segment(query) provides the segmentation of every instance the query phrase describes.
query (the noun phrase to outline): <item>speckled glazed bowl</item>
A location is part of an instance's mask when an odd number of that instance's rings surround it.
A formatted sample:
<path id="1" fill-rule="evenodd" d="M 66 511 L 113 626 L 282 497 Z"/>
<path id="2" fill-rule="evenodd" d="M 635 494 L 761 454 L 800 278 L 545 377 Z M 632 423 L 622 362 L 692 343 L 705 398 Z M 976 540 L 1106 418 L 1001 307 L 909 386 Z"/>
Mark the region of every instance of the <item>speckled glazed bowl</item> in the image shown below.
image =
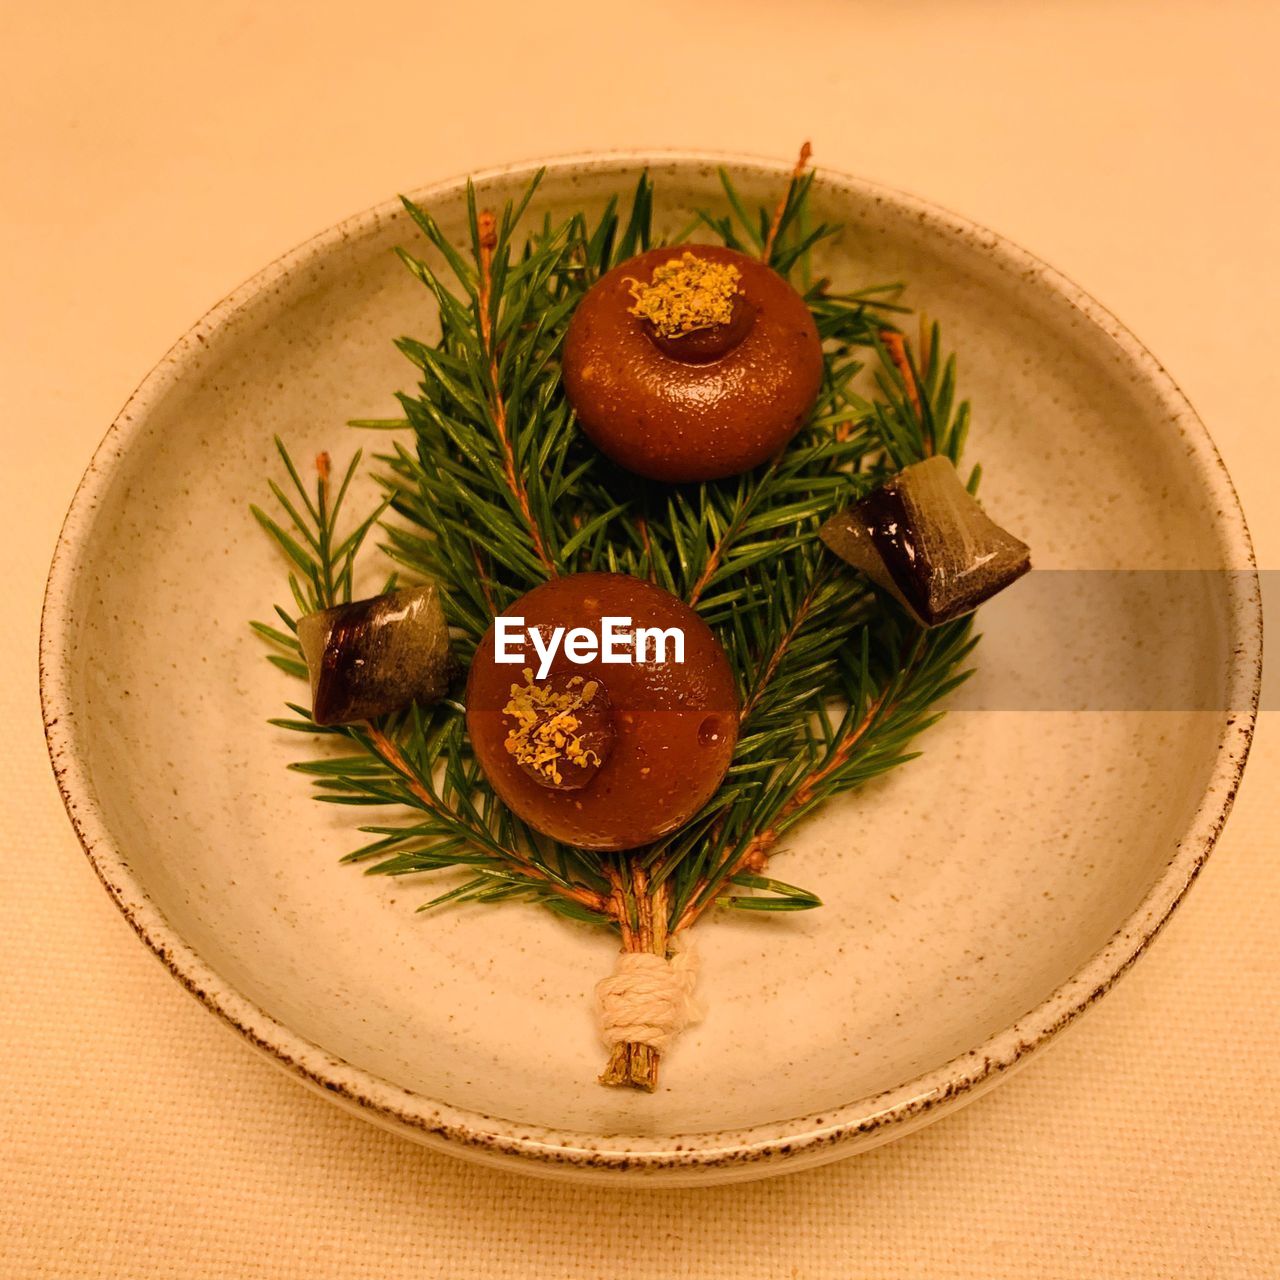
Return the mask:
<path id="1" fill-rule="evenodd" d="M 987 505 L 1034 548 L 1037 569 L 1206 569 L 1192 627 L 1171 627 L 1159 592 L 1125 594 L 1119 624 L 1160 642 L 1202 697 L 1184 708 L 1030 709 L 988 695 L 1023 646 L 1019 627 L 997 610 L 985 618 L 978 673 L 911 765 L 809 820 L 776 863 L 778 875 L 819 890 L 827 906 L 800 916 L 711 920 L 699 926 L 705 1018 L 672 1049 L 655 1096 L 602 1089 L 590 991 L 614 955 L 608 936 L 520 905 L 415 915 L 423 886 L 363 876 L 337 859 L 353 842 L 349 811 L 311 802 L 305 779 L 284 770 L 303 742 L 266 726 L 290 689 L 245 626 L 281 597 L 282 565 L 247 513 L 276 467 L 270 438 L 278 431 L 299 455 L 371 444 L 342 426 L 352 416 L 394 416 L 393 392 L 414 380 L 391 340 L 434 331 L 428 298 L 391 251 L 417 238 L 396 201 L 357 216 L 284 257 L 208 313 L 153 370 L 110 429 L 74 499 L 51 570 L 42 642 L 42 688 L 50 753 L 72 819 L 97 873 L 134 928 L 186 988 L 282 1068 L 360 1115 L 439 1149 L 534 1172 L 693 1183 L 752 1177 L 817 1164 L 900 1136 L 975 1097 L 1042 1048 L 1104 992 L 1147 946 L 1194 879 L 1226 818 L 1250 742 L 1260 659 L 1260 617 L 1247 533 L 1233 489 L 1202 425 L 1161 367 L 1108 313 L 1053 271 L 999 237 L 910 197 L 824 172 L 813 189 L 817 215 L 846 224 L 818 265 L 840 285 L 901 279 L 958 350 Z M 714 157 L 654 153 L 572 158 L 550 164 L 538 209 L 596 208 L 652 165 L 663 227 L 684 226 L 693 208 L 721 202 Z M 747 197 L 772 204 L 788 167 L 729 157 Z M 1109 636 L 1082 623 L 1069 660 L 1112 677 Z M 454 181 L 419 194 L 448 232 L 460 234 L 466 205 Z M 480 200 L 500 202 L 524 186 L 530 167 L 480 174 Z"/>

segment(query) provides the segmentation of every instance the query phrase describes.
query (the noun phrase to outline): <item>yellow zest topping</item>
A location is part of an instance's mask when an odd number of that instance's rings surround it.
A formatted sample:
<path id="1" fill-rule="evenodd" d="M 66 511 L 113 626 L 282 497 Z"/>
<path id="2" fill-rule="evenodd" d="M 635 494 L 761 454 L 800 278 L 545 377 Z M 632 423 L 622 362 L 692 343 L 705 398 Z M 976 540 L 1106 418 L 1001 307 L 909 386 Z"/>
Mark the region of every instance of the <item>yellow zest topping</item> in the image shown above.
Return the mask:
<path id="1" fill-rule="evenodd" d="M 741 273 L 736 266 L 702 257 L 686 251 L 680 258 L 673 258 L 656 267 L 648 284 L 632 278 L 626 281 L 634 301 L 629 313 L 650 321 L 661 337 L 672 338 L 694 331 L 730 323 Z"/>
<path id="2" fill-rule="evenodd" d="M 601 759 L 595 751 L 583 746 L 578 735 L 581 722 L 576 714 L 592 701 L 599 688 L 598 682 L 576 677 L 570 680 L 568 689 L 559 692 L 534 683 L 532 669 L 525 668 L 522 673 L 526 684 L 511 684 L 510 697 L 502 712 L 516 721 L 516 727 L 510 730 L 504 746 L 517 762 L 557 785 L 563 781 L 560 765 L 566 763 L 582 768 L 601 764 Z"/>

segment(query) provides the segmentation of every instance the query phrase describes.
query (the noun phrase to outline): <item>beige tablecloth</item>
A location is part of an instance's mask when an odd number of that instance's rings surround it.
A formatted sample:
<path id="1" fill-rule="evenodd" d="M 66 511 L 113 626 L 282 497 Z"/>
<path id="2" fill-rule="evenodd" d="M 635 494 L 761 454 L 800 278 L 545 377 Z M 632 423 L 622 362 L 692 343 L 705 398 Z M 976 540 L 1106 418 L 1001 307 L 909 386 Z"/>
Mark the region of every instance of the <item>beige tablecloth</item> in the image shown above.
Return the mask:
<path id="1" fill-rule="evenodd" d="M 1280 1035 L 1280 845 L 1275 828 L 1280 726 L 1265 719 L 1236 812 L 1200 884 L 1154 951 L 1058 1049 L 961 1115 L 880 1152 L 811 1173 L 738 1188 L 664 1193 L 585 1191 L 488 1172 L 430 1154 L 345 1116 L 275 1072 L 188 999 L 139 945 L 95 881 L 63 816 L 40 741 L 34 643 L 45 564 L 78 475 L 115 409 L 168 343 L 214 300 L 288 245 L 393 191 L 504 159 L 628 143 L 705 145 L 788 156 L 809 135 L 820 161 L 914 190 L 996 227 L 1050 260 L 1105 301 L 1153 347 L 1201 409 L 1241 490 L 1263 564 L 1280 564 L 1280 373 L 1274 320 L 1280 303 L 1276 6 L 1229 3 L 822 3 L 818 0 L 546 4 L 124 3 L 5 6 L 0 18 L 3 436 L 0 559 L 0 781 L 0 1275 L 68 1277 L 736 1277 L 1258 1277 L 1280 1275 L 1280 1097 L 1274 1078 Z"/>

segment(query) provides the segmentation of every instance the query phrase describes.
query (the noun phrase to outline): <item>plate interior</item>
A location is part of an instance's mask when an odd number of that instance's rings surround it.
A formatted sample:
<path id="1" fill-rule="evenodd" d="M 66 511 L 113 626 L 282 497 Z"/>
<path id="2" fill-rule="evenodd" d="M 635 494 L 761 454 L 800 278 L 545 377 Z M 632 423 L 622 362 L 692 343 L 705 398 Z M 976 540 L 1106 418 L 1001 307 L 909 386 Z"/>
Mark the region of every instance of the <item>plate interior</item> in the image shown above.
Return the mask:
<path id="1" fill-rule="evenodd" d="M 297 457 L 385 447 L 387 437 L 346 429 L 349 417 L 395 415 L 394 391 L 412 386 L 412 368 L 391 346 L 397 335 L 433 336 L 431 300 L 391 252 L 397 243 L 425 249 L 404 215 L 386 215 L 310 253 L 205 338 L 119 460 L 81 551 L 70 662 L 77 738 L 111 837 L 159 910 L 226 984 L 329 1053 L 414 1092 L 521 1126 L 638 1136 L 769 1127 L 891 1089 L 1008 1027 L 1070 977 L 1112 935 L 1165 869 L 1209 779 L 1225 719 L 1215 692 L 1230 659 L 1222 584 L 1206 574 L 1190 614 L 1150 591 L 1116 599 L 1100 618 L 1081 607 L 1065 574 L 1063 623 L 1038 615 L 1058 661 L 1101 681 L 1122 681 L 1133 648 L 1115 637 L 1163 637 L 1156 649 L 1188 679 L 1203 710 L 1033 707 L 1017 608 L 988 610 L 974 679 L 923 742 L 924 757 L 818 815 L 789 840 L 774 873 L 820 892 L 825 909 L 791 917 L 717 918 L 698 929 L 706 1017 L 672 1051 L 654 1097 L 600 1089 L 590 989 L 613 963 L 609 937 L 521 905 L 415 914 L 426 884 L 367 877 L 337 859 L 356 843 L 357 811 L 312 803 L 305 779 L 284 769 L 309 744 L 266 724 L 298 690 L 269 664 L 246 624 L 284 598 L 284 566 L 248 514 L 278 469 L 270 440 L 279 432 Z M 846 224 L 817 265 L 841 287 L 905 279 L 910 302 L 941 322 L 975 411 L 969 453 L 984 466 L 983 498 L 993 515 L 1032 545 L 1037 570 L 1233 568 L 1187 449 L 1166 410 L 1101 332 L 1050 291 L 1011 272 L 971 237 L 940 235 L 886 200 L 819 181 L 815 213 Z M 594 208 L 635 178 L 621 161 L 551 171 L 534 211 Z M 675 162 L 656 169 L 661 225 L 672 231 L 721 197 L 713 168 Z M 431 205 L 445 230 L 460 235 L 464 208 L 458 194 Z M 747 197 L 772 201 L 774 177 L 745 172 Z M 520 178 L 490 180 L 481 197 L 496 203 L 519 188 Z"/>

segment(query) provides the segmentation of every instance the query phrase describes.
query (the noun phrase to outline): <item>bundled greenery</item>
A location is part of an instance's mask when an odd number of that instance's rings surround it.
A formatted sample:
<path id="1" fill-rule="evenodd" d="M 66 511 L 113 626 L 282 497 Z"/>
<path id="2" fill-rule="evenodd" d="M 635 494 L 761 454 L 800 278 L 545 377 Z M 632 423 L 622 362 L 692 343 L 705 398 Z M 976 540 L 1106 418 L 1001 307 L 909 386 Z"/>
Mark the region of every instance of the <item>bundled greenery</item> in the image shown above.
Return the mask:
<path id="1" fill-rule="evenodd" d="M 468 187 L 469 244 L 465 253 L 449 242 L 427 210 L 404 204 L 444 267 L 401 253 L 438 305 L 441 335 L 434 344 L 404 337 L 398 345 L 420 374 L 416 393 L 400 395 L 403 418 L 354 424 L 395 433 L 373 465 L 386 496 L 344 532 L 343 500 L 364 459 L 358 452 L 335 485 L 324 458 L 313 486 L 280 447 L 289 487 L 271 483 L 278 513 L 254 512 L 290 560 L 290 605 L 277 608 L 277 625 L 253 624 L 275 649 L 271 660 L 294 676 L 305 676 L 295 634 L 299 615 L 351 598 L 354 558 L 375 527 L 401 571 L 437 582 L 459 655 L 466 662 L 495 615 L 550 576 L 601 569 L 649 579 L 691 603 L 721 639 L 737 678 L 742 710 L 736 755 L 719 791 L 683 829 L 653 846 L 617 856 L 583 852 L 534 833 L 498 801 L 471 754 L 459 701 L 409 709 L 375 723 L 318 730 L 301 704 L 276 725 L 346 740 L 350 750 L 300 764 L 327 803 L 407 808 L 399 821 L 362 826 L 367 842 L 347 856 L 379 875 L 461 870 L 462 878 L 427 903 L 533 899 L 564 915 L 618 927 L 628 945 L 652 945 L 717 903 L 743 910 L 800 910 L 820 905 L 817 895 L 762 874 L 776 843 L 816 806 L 912 758 L 911 741 L 938 716 L 937 704 L 960 680 L 973 639 L 966 621 L 923 632 L 817 541 L 819 525 L 902 465 L 937 452 L 961 461 L 969 406 L 957 402 L 954 358 L 942 360 L 936 325 L 918 353 L 897 329 L 899 285 L 839 294 L 813 275 L 810 251 L 838 228 L 808 225 L 811 173 L 797 172 L 778 208 L 750 214 L 725 174 L 726 213 L 705 213 L 672 244 L 700 226 L 794 279 L 815 316 L 827 355 L 823 389 L 809 423 L 776 461 L 734 479 L 673 488 L 622 472 L 583 440 L 561 386 L 559 355 L 568 319 L 581 296 L 607 269 L 656 243 L 653 185 L 645 174 L 625 207 L 615 198 L 594 221 L 581 214 L 521 231 L 538 182 L 496 215 L 481 210 Z M 876 389 L 865 398 L 853 384 L 868 361 Z"/>

